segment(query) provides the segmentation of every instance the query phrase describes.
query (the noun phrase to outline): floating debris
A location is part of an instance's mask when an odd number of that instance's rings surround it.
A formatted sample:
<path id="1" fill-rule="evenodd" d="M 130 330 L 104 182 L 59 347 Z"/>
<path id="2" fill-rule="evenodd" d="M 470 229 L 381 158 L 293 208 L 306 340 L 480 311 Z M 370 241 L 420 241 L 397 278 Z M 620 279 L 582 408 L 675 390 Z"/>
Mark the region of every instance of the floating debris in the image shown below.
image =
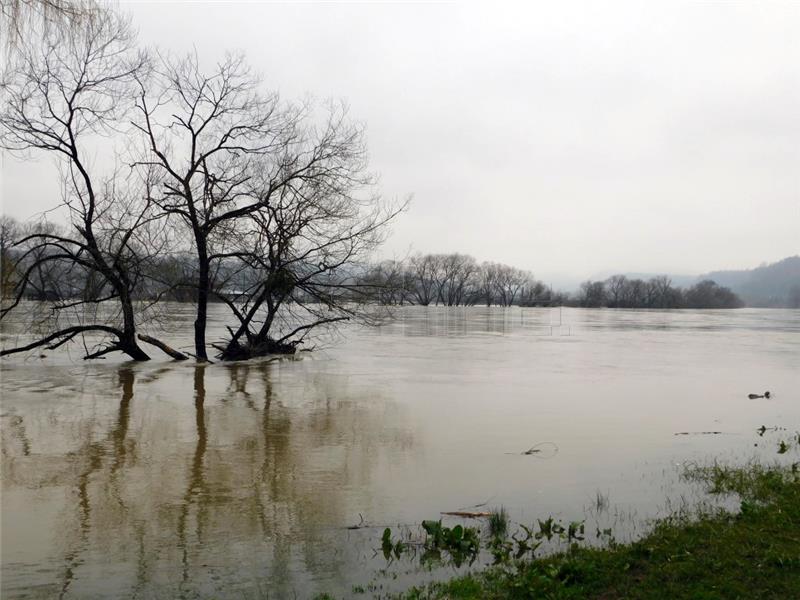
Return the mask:
<path id="1" fill-rule="evenodd" d="M 701 431 L 699 432 L 678 432 L 674 434 L 675 436 L 684 435 L 719 435 L 724 434 L 724 432 L 718 431 Z"/>
<path id="2" fill-rule="evenodd" d="M 756 394 L 752 393 L 748 394 L 748 398 L 751 399 L 758 399 L 763 398 L 768 399 L 771 397 L 771 393 L 768 391 L 766 391 L 762 394 Z"/>
<path id="3" fill-rule="evenodd" d="M 756 430 L 757 434 L 762 438 L 767 431 L 775 431 L 773 432 L 782 431 L 786 431 L 786 428 L 777 426 L 773 427 L 767 427 L 763 425 Z"/>
<path id="4" fill-rule="evenodd" d="M 490 517 L 492 513 L 481 511 L 477 512 L 469 511 L 444 511 L 439 514 L 450 516 L 454 516 L 466 518 L 477 518 Z"/>
<path id="5" fill-rule="evenodd" d="M 559 447 L 554 442 L 547 441 L 536 444 L 527 450 L 520 453 L 520 455 L 531 456 L 536 456 L 537 458 L 548 459 L 553 457 L 559 452 Z M 517 454 L 515 453 L 505 453 L 508 454 Z"/>
<path id="6" fill-rule="evenodd" d="M 462 507 L 461 507 L 457 510 L 461 511 L 466 511 L 470 509 L 480 508 L 485 506 L 489 504 L 496 496 L 497 495 L 493 495 L 493 496 L 487 499 L 487 500 L 480 503 L 468 506 Z"/>
<path id="7" fill-rule="evenodd" d="M 347 526 L 348 531 L 349 530 L 357 530 L 366 527 L 363 516 L 360 512 L 359 514 L 360 520 L 359 524 Z"/>

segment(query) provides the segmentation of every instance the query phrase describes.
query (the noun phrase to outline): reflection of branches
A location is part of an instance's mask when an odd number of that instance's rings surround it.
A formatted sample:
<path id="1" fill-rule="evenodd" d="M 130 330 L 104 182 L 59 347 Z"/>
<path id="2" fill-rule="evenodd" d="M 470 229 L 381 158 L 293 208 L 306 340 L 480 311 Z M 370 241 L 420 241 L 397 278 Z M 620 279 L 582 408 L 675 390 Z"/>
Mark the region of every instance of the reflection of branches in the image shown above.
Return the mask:
<path id="1" fill-rule="evenodd" d="M 90 442 L 86 445 L 85 454 L 88 458 L 88 464 L 79 476 L 77 486 L 79 515 L 80 543 L 73 546 L 72 550 L 65 556 L 64 580 L 59 598 L 65 596 L 74 577 L 74 568 L 81 563 L 78 557 L 89 544 L 92 510 L 89 487 L 92 475 L 101 468 L 104 456 L 108 453 L 103 443 Z M 115 425 L 106 438 L 111 442 L 111 453 L 114 459 L 110 472 L 113 481 L 119 468 L 124 465 L 126 453 L 126 441 L 130 418 L 130 403 L 133 397 L 134 385 L 134 373 L 132 369 L 123 368 L 118 372 L 122 393 Z M 115 495 L 119 503 L 123 504 L 118 489 Z"/>
<path id="2" fill-rule="evenodd" d="M 30 456 L 30 442 L 28 439 L 25 428 L 23 417 L 18 415 L 12 415 L 10 421 L 10 428 L 19 439 L 21 443 L 23 454 L 25 456 Z"/>
<path id="3" fill-rule="evenodd" d="M 206 485 L 204 475 L 204 460 L 207 444 L 207 432 L 204 407 L 205 395 L 205 364 L 198 364 L 194 371 L 195 421 L 197 436 L 195 450 L 190 468 L 189 478 L 178 521 L 177 532 L 180 546 L 182 550 L 183 580 L 184 585 L 189 579 L 188 554 L 189 550 L 186 538 L 186 528 L 190 507 L 197 497 L 202 497 L 206 492 Z M 198 511 L 197 518 L 197 529 L 198 542 L 200 537 L 200 515 Z"/>
<path id="4" fill-rule="evenodd" d="M 89 535 L 91 527 L 91 506 L 89 490 L 90 476 L 101 467 L 104 451 L 101 444 L 89 442 L 86 447 L 85 454 L 89 460 L 85 469 L 79 475 L 77 487 L 79 519 L 79 535 L 80 543 L 74 546 L 64 559 L 65 564 L 64 579 L 59 598 L 64 598 L 74 577 L 74 570 L 80 563 L 78 556 L 88 545 Z"/>
<path id="5" fill-rule="evenodd" d="M 113 445 L 114 462 L 111 468 L 112 477 L 120 467 L 124 464 L 127 451 L 126 446 L 126 440 L 130 418 L 130 404 L 133 397 L 134 373 L 132 369 L 128 368 L 120 368 L 119 373 L 120 385 L 122 389 L 122 396 L 119 407 L 116 425 L 110 434 Z"/>
<path id="6" fill-rule="evenodd" d="M 47 421 L 41 435 L 54 433 L 55 444 L 66 437 L 83 440 L 60 457 L 45 456 L 45 466 L 66 460 L 73 468 L 60 468 L 54 481 L 52 468 L 29 468 L 30 459 L 16 462 L 37 483 L 26 488 L 66 503 L 60 524 L 50 535 L 64 545 L 56 581 L 66 597 L 89 593 L 99 567 L 112 562 L 124 571 L 119 594 L 135 597 L 166 593 L 161 586 L 174 586 L 172 595 L 190 596 L 203 583 L 196 580 L 201 563 L 235 569 L 240 549 L 265 549 L 269 557 L 269 585 L 288 591 L 305 572 L 340 569 L 346 562 L 334 549 L 335 541 L 319 543 L 320 528 L 347 522 L 349 507 L 364 511 L 371 498 L 370 477 L 389 444 L 394 452 L 405 451 L 407 440 L 398 437 L 398 421 L 346 386 L 346 379 L 330 375 L 297 379 L 294 367 L 257 361 L 232 365 L 197 366 L 190 374 L 185 367 L 122 366 L 111 385 L 117 400 L 102 413 L 68 413 L 86 434 L 76 435 L 66 417 Z M 224 420 L 214 422 L 216 399 L 206 407 L 205 399 L 218 389 L 222 395 L 231 377 Z M 137 399 L 184 388 L 183 398 L 139 405 Z M 219 540 L 225 535 L 242 541 L 232 552 L 220 552 Z M 98 379 L 82 368 L 87 394 Z M 41 437 L 30 439 L 36 456 Z M 195 390 L 187 399 L 186 382 Z M 53 450 L 54 444 L 46 441 L 44 448 Z M 42 576 L 30 570 L 31 580 Z M 12 450 L 21 456 L 18 442 Z"/>
<path id="7" fill-rule="evenodd" d="M 250 393 L 246 390 L 250 371 L 247 365 L 235 363 L 228 367 L 228 371 L 230 378 L 230 383 L 228 387 L 228 391 L 243 397 L 250 407 L 254 408 Z"/>

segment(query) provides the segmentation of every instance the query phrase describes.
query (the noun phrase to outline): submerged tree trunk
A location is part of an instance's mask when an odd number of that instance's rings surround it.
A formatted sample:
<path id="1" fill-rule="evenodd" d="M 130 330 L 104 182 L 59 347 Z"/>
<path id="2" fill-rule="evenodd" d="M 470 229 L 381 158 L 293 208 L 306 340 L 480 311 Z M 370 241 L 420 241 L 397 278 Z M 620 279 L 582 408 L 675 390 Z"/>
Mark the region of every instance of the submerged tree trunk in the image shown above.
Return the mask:
<path id="1" fill-rule="evenodd" d="M 141 361 L 147 361 L 151 358 L 141 349 L 136 340 L 136 329 L 133 305 L 131 297 L 126 285 L 122 285 L 120 291 L 120 301 L 122 306 L 123 318 L 123 335 L 120 339 L 119 346 L 120 350 L 129 356 L 134 360 Z M 123 284 L 127 284 L 126 280 Z"/>
<path id="2" fill-rule="evenodd" d="M 206 346 L 206 334 L 207 316 L 209 293 L 209 263 L 206 238 L 203 233 L 197 232 L 196 239 L 199 265 L 197 297 L 197 313 L 194 325 L 195 341 L 195 350 L 196 358 L 201 361 L 208 361 Z"/>
<path id="3" fill-rule="evenodd" d="M 226 361 L 233 361 L 244 360 L 276 354 L 287 355 L 295 354 L 297 350 L 297 344 L 292 342 L 281 342 L 268 338 L 260 340 L 258 338 L 254 338 L 246 343 L 242 343 L 237 340 L 232 340 L 225 346 L 215 346 L 220 350 L 219 359 Z"/>
<path id="4" fill-rule="evenodd" d="M 149 355 L 142 350 L 137 343 L 134 338 L 131 339 L 126 336 L 125 340 L 120 340 L 119 346 L 119 350 L 126 354 L 135 361 L 146 361 L 150 360 Z"/>

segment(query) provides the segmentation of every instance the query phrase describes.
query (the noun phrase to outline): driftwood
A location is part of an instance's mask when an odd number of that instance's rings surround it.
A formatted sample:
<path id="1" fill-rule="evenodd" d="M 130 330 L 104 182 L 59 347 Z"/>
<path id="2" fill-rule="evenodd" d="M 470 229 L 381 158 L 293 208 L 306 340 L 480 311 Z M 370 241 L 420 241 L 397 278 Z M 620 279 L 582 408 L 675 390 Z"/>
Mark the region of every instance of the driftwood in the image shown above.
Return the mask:
<path id="1" fill-rule="evenodd" d="M 188 356 L 174 349 L 157 339 L 140 333 L 137 337 L 142 341 L 157 347 L 172 358 L 178 361 L 188 360 Z"/>
<path id="2" fill-rule="evenodd" d="M 535 456 L 539 458 L 548 459 L 553 457 L 558 453 L 559 449 L 558 445 L 553 442 L 545 441 L 534 445 L 531 448 L 520 453 L 505 453 L 510 455 L 514 455 L 518 454 L 526 456 Z"/>
<path id="3" fill-rule="evenodd" d="M 455 516 L 469 518 L 478 518 L 487 517 L 491 516 L 491 513 L 482 511 L 478 512 L 466 511 L 449 511 L 445 512 L 441 512 L 442 515 Z"/>

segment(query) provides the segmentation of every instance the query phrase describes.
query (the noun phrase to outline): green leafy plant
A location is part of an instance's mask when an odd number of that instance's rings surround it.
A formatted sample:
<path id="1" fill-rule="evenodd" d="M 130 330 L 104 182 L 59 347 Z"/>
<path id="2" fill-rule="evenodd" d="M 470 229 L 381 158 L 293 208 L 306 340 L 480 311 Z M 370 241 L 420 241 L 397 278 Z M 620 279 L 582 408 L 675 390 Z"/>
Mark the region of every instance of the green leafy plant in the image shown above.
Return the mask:
<path id="1" fill-rule="evenodd" d="M 480 549 L 480 536 L 478 530 L 474 528 L 457 525 L 451 528 L 442 525 L 441 521 L 426 520 L 422 522 L 422 527 L 426 534 L 424 545 L 426 550 L 422 560 L 440 559 L 442 551 L 447 551 L 456 566 L 460 566 L 465 559 L 469 559 L 470 564 L 475 560 Z"/>
<path id="2" fill-rule="evenodd" d="M 392 557 L 399 558 L 403 552 L 407 549 L 407 545 L 400 539 L 393 541 L 391 535 L 391 529 L 387 527 L 384 530 L 382 537 L 382 544 L 381 549 L 386 560 L 390 560 Z"/>

